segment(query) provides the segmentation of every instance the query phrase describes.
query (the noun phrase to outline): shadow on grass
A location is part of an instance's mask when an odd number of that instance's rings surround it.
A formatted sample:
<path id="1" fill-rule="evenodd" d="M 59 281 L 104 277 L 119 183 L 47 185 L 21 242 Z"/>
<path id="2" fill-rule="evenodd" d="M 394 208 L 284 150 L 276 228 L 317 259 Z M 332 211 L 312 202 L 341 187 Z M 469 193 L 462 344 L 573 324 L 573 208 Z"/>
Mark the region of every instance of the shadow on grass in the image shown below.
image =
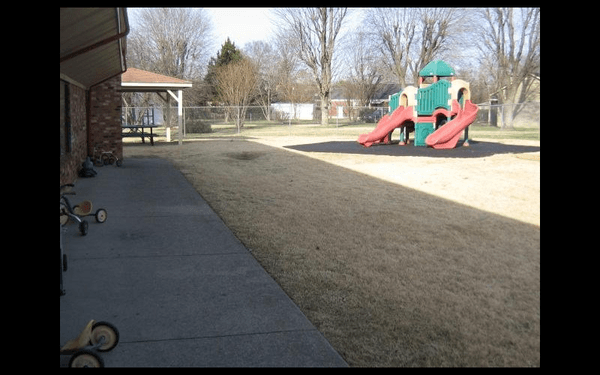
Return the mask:
<path id="1" fill-rule="evenodd" d="M 355 366 L 540 366 L 540 231 L 539 227 L 467 206 L 299 154 L 253 142 L 223 140 L 210 142 L 189 142 L 155 154 L 171 159 L 209 204 L 347 362 Z M 289 147 L 304 151 L 361 153 L 410 151 L 441 155 L 440 151 L 412 146 L 380 146 L 364 149 L 357 142 L 327 142 Z M 467 151 L 482 151 L 495 147 L 506 152 L 528 152 L 540 149 L 479 142 Z M 444 151 L 455 158 L 466 147 Z"/>

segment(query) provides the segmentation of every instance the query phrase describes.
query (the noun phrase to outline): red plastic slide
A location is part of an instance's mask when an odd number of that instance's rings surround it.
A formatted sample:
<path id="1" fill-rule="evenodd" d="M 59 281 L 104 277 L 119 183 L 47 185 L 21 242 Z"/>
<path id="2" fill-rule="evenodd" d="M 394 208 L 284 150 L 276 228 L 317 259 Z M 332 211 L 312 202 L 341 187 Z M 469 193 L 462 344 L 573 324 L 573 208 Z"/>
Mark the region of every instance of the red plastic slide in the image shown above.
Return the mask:
<path id="1" fill-rule="evenodd" d="M 469 100 L 465 101 L 464 109 L 459 111 L 458 115 L 454 119 L 447 123 L 431 134 L 425 139 L 425 143 L 435 149 L 451 149 L 455 147 L 462 132 L 465 128 L 474 122 L 478 111 L 478 106 Z"/>
<path id="2" fill-rule="evenodd" d="M 401 126 L 404 121 L 413 120 L 413 107 L 404 107 L 400 106 L 390 115 L 386 115 L 381 118 L 376 127 L 371 133 L 365 134 L 361 134 L 358 139 L 359 143 L 366 147 L 370 147 L 372 144 L 382 142 L 388 135 L 392 131 L 396 128 Z"/>

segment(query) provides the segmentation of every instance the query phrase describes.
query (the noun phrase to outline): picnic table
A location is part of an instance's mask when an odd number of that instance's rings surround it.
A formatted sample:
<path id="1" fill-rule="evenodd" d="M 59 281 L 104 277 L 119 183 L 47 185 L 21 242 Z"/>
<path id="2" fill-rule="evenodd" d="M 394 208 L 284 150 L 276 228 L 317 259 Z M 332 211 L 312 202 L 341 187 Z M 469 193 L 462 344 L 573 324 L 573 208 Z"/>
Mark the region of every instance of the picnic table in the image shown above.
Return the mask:
<path id="1" fill-rule="evenodd" d="M 152 146 L 155 144 L 153 138 L 158 135 L 153 134 L 153 128 L 157 128 L 159 126 L 155 125 L 141 124 L 143 125 L 122 125 L 123 132 L 122 133 L 122 137 L 139 137 L 142 139 L 142 143 L 145 143 L 145 137 L 149 138 Z M 149 133 L 144 131 L 145 128 L 150 129 Z"/>

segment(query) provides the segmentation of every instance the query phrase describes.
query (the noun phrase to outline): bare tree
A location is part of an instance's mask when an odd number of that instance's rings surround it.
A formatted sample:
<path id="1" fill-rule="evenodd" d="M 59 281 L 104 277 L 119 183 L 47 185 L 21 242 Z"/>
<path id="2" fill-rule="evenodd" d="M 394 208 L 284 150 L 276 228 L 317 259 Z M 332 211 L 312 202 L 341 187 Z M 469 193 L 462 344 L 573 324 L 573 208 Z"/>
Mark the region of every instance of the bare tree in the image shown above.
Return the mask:
<path id="1" fill-rule="evenodd" d="M 286 100 L 292 102 L 296 101 L 295 100 L 294 96 L 295 90 L 301 70 L 301 63 L 294 47 L 290 42 L 291 38 L 289 35 L 280 32 L 277 36 L 276 43 L 276 50 L 277 54 L 275 70 L 276 88 L 277 96 L 282 100 Z"/>
<path id="2" fill-rule="evenodd" d="M 420 49 L 418 57 L 412 61 L 413 78 L 415 83 L 418 78 L 418 72 L 437 56 L 440 56 L 448 47 L 451 40 L 459 36 L 461 24 L 463 23 L 463 12 L 455 8 L 419 8 L 420 30 Z"/>
<path id="3" fill-rule="evenodd" d="M 378 47 L 383 57 L 383 61 L 388 70 L 394 75 L 401 86 L 405 88 L 407 81 L 407 74 L 409 67 L 410 59 L 409 55 L 415 39 L 417 20 L 417 9 L 413 8 L 373 8 L 368 11 L 365 19 L 368 29 L 372 30 L 371 35 L 374 42 L 373 44 Z"/>
<path id="4" fill-rule="evenodd" d="M 212 46 L 211 35 L 213 27 L 209 17 L 203 9 L 177 8 L 142 8 L 129 11 L 132 28 L 127 41 L 127 52 L 128 66 L 150 71 L 157 73 L 193 81 L 201 81 Z M 149 106 L 152 94 L 130 93 L 123 96 L 131 105 Z M 193 87 L 187 91 L 184 100 L 188 103 L 197 103 L 203 86 L 195 82 Z"/>
<path id="5" fill-rule="evenodd" d="M 250 59 L 242 59 L 242 60 L 225 65 L 217 68 L 215 76 L 219 96 L 224 103 L 229 106 L 236 106 L 238 107 L 234 113 L 236 120 L 236 124 L 239 132 L 243 126 L 247 108 L 255 95 L 259 79 L 258 70 L 255 64 Z"/>
<path id="6" fill-rule="evenodd" d="M 521 108 L 520 104 L 524 102 L 531 91 L 532 85 L 539 75 L 540 61 L 540 8 L 494 8 L 481 10 L 484 26 L 481 34 L 479 47 L 483 57 L 483 64 L 492 75 L 496 94 L 501 103 L 512 105 L 512 111 L 503 111 L 504 116 L 501 120 L 501 128 L 511 128 L 513 118 Z"/>
<path id="7" fill-rule="evenodd" d="M 253 41 L 245 45 L 243 51 L 245 56 L 253 61 L 257 67 L 259 75 L 259 80 L 257 86 L 256 102 L 260 105 L 266 119 L 270 122 L 270 106 L 276 92 L 277 80 L 277 54 L 271 46 L 271 45 L 263 41 Z"/>
<path id="8" fill-rule="evenodd" d="M 212 26 L 210 19 L 202 8 L 145 8 L 134 11 L 137 21 L 128 38 L 128 59 L 131 65 L 150 70 L 163 74 L 183 79 L 195 79 L 201 77 L 209 54 Z"/>
<path id="9" fill-rule="evenodd" d="M 381 69 L 378 56 L 370 44 L 370 40 L 365 32 L 359 31 L 347 37 L 345 45 L 345 57 L 349 65 L 348 73 L 346 79 L 342 84 L 343 90 L 347 99 L 357 99 L 360 106 L 368 106 L 370 101 L 378 89 L 382 78 Z"/>
<path id="10" fill-rule="evenodd" d="M 295 47 L 299 58 L 310 68 L 319 93 L 321 104 L 321 125 L 328 125 L 328 115 L 332 77 L 332 65 L 336 39 L 347 13 L 347 8 L 287 8 L 274 11 L 280 20 L 280 32 L 290 36 L 290 45 Z"/>
<path id="11" fill-rule="evenodd" d="M 367 11 L 366 22 L 372 33 L 374 44 L 378 46 L 383 56 L 385 64 L 397 79 L 399 84 L 404 87 L 409 83 L 415 83 L 418 79 L 418 73 L 425 65 L 445 51 L 451 40 L 459 35 L 464 11 L 453 8 L 374 8 Z"/>

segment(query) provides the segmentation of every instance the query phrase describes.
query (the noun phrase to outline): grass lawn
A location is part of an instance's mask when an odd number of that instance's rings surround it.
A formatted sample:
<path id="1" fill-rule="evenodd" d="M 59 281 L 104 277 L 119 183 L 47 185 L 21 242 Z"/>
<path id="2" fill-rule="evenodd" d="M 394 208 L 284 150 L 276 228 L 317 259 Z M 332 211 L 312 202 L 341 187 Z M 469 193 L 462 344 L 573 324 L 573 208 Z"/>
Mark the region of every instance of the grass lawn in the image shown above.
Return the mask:
<path id="1" fill-rule="evenodd" d="M 246 123 L 239 133 L 235 123 L 212 125 L 213 133 L 197 134 L 188 134 L 186 139 L 218 138 L 225 137 L 253 137 L 300 136 L 329 137 L 357 137 L 361 134 L 371 132 L 377 124 L 369 123 L 348 124 L 344 121 L 336 123 L 336 119 L 331 119 L 329 126 L 325 127 L 311 122 L 297 122 L 290 125 L 286 123 L 277 123 L 265 121 Z M 469 137 L 472 139 L 482 138 L 491 139 L 505 139 L 540 140 L 540 130 L 537 128 L 516 128 L 509 130 L 503 130 L 497 127 L 492 127 L 485 125 L 472 124 L 469 129 Z M 161 133 L 159 128 L 159 134 L 164 135 L 164 129 Z M 176 140 L 177 134 L 172 135 Z"/>
<path id="2" fill-rule="evenodd" d="M 196 134 L 188 133 L 185 139 L 230 137 L 275 136 L 311 136 L 320 137 L 343 136 L 357 137 L 361 134 L 372 131 L 377 124 L 358 121 L 351 122 L 348 118 L 339 119 L 335 118 L 330 118 L 328 127 L 324 127 L 312 120 L 274 121 L 261 120 L 257 121 L 247 121 L 239 132 L 234 121 L 224 122 L 220 120 L 201 120 L 206 125 L 210 124 L 212 133 Z M 497 127 L 492 127 L 485 123 L 476 123 L 470 126 L 470 138 L 507 139 L 540 140 L 540 132 L 539 125 L 528 127 L 518 127 L 508 130 L 503 130 Z M 155 132 L 163 137 L 165 133 L 165 128 L 159 127 Z M 188 120 L 190 128 L 194 127 L 195 120 Z M 173 131 L 171 136 L 177 141 L 177 132 Z"/>
<path id="3" fill-rule="evenodd" d="M 130 140 L 124 146 L 125 164 L 128 157 L 160 156 L 171 160 L 348 363 L 353 366 L 540 366 L 540 279 L 539 160 L 524 159 L 507 154 L 471 159 L 299 152 L 285 147 L 333 139 L 355 140 L 359 134 L 373 130 L 375 124 L 337 126 L 247 124 L 239 136 L 231 125 L 213 126 L 213 134 L 189 135 L 181 146 L 158 141 L 154 147 Z M 470 138 L 517 144 L 539 144 L 539 129 L 509 131 L 471 126 Z"/>

